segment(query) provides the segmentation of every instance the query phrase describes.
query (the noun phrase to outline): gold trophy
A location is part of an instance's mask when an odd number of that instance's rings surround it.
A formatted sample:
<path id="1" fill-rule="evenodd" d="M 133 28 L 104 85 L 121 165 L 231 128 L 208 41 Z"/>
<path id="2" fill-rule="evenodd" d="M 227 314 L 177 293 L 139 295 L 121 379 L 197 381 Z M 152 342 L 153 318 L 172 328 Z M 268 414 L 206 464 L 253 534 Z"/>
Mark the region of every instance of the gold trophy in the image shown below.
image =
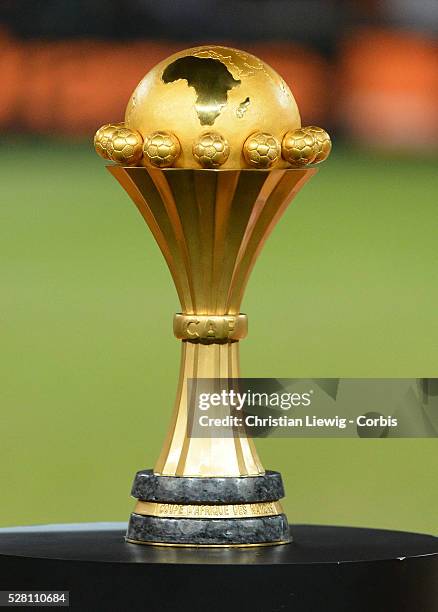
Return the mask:
<path id="1" fill-rule="evenodd" d="M 177 53 L 157 65 L 141 81 L 130 98 L 123 123 L 103 125 L 94 136 L 96 153 L 116 164 L 107 167 L 134 202 L 155 237 L 171 273 L 181 305 L 181 312 L 174 316 L 174 332 L 183 347 L 176 401 L 169 431 L 154 469 L 137 472 L 131 494 L 138 500 L 129 522 L 127 542 L 176 546 L 254 546 L 285 543 L 290 540 L 288 524 L 279 500 L 284 494 L 280 473 L 264 470 L 253 443 L 242 428 L 234 427 L 227 437 L 192 437 L 190 430 L 194 407 L 188 392 L 188 381 L 207 379 L 235 379 L 239 377 L 239 342 L 247 333 L 247 317 L 239 311 L 247 281 L 262 246 L 290 202 L 316 170 L 313 165 L 326 160 L 332 146 L 326 131 L 314 126 L 302 129 L 298 108 L 291 91 L 279 75 L 259 59 L 243 51 L 217 46 L 202 46 Z"/>

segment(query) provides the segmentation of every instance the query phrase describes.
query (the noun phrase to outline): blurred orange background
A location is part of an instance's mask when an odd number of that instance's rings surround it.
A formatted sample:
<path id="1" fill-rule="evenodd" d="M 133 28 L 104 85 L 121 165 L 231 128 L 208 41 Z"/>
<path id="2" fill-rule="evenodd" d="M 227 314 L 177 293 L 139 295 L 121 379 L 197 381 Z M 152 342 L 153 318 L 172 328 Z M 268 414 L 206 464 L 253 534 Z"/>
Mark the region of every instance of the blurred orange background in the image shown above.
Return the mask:
<path id="1" fill-rule="evenodd" d="M 251 42 L 244 45 L 245 50 L 261 57 L 283 76 L 293 91 L 301 111 L 303 123 L 316 123 L 338 131 L 342 135 L 377 148 L 426 152 L 438 148 L 438 50 L 433 40 L 415 33 L 381 29 L 363 28 L 341 38 L 332 57 L 326 57 L 315 49 L 297 42 Z M 90 136 L 101 123 L 123 120 L 125 106 L 134 87 L 149 69 L 163 58 L 190 45 L 185 42 L 147 40 L 128 42 L 86 39 L 59 41 L 21 40 L 4 31 L 0 35 L 0 69 L 2 76 L 2 95 L 0 99 L 0 129 L 4 131 L 67 135 L 77 137 Z M 242 42 L 229 40 L 224 44 L 242 47 Z"/>

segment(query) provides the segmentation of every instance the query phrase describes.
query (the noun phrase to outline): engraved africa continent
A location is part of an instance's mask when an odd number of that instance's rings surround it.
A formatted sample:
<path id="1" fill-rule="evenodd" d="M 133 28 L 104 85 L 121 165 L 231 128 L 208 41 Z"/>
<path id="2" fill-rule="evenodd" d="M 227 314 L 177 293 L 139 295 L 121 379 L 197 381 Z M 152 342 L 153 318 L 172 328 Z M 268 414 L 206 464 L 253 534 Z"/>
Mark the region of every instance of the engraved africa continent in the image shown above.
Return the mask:
<path id="1" fill-rule="evenodd" d="M 223 107 L 227 104 L 228 92 L 233 88 L 240 85 L 241 81 L 235 79 L 224 63 L 217 59 L 188 56 L 178 59 L 167 66 L 163 72 L 162 77 L 163 82 L 167 84 L 181 79 L 186 80 L 189 87 L 193 87 L 197 95 L 195 106 L 201 125 L 212 125 L 221 112 Z"/>

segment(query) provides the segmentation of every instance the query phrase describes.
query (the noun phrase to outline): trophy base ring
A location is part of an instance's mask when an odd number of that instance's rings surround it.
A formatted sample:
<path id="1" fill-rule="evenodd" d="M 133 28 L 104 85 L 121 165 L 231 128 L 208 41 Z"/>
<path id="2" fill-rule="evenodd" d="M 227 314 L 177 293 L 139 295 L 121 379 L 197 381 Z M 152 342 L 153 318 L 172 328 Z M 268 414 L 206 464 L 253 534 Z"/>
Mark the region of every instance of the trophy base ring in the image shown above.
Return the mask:
<path id="1" fill-rule="evenodd" d="M 125 538 L 126 543 L 131 544 L 159 547 L 202 549 L 228 549 L 235 548 L 244 549 L 262 547 L 269 547 L 290 544 L 291 540 L 253 544 L 196 544 L 198 545 L 190 544 L 173 544 L 158 542 L 146 542 Z"/>
<path id="2" fill-rule="evenodd" d="M 280 473 L 268 470 L 263 474 L 255 476 L 218 477 L 172 476 L 155 474 L 150 468 L 136 473 L 133 484 L 131 494 L 136 499 L 146 501 L 177 504 L 205 503 L 210 504 L 238 504 L 255 503 L 276 501 L 284 497 L 284 489 Z"/>
<path id="3" fill-rule="evenodd" d="M 226 519 L 204 518 L 175 518 L 148 516 L 132 513 L 128 526 L 126 540 L 132 543 L 143 543 L 177 545 L 219 547 L 284 543 L 289 541 L 289 528 L 285 514 L 247 518 L 230 518 Z"/>

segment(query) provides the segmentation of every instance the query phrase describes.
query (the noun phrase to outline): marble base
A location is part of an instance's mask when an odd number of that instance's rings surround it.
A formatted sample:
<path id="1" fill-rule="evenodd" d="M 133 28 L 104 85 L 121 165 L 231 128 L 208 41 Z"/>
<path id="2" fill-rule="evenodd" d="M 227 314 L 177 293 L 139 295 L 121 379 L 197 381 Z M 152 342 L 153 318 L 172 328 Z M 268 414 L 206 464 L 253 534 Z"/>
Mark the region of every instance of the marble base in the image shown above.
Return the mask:
<path id="1" fill-rule="evenodd" d="M 271 512 L 256 511 L 256 516 L 229 516 L 223 517 L 175 516 L 163 509 L 163 515 L 157 516 L 153 511 L 141 513 L 133 512 L 130 518 L 126 538 L 130 543 L 148 543 L 191 546 L 235 546 L 285 543 L 290 541 L 288 523 L 285 514 L 277 514 L 282 511 L 273 507 Z M 281 476 L 278 472 L 268 471 L 263 475 L 247 477 L 183 477 L 155 475 L 152 470 L 142 470 L 136 474 L 132 489 L 132 496 L 143 502 L 155 502 L 163 505 L 192 506 L 236 506 L 276 502 L 285 495 Z"/>
<path id="2" fill-rule="evenodd" d="M 288 523 L 285 515 L 270 516 L 251 518 L 212 519 L 172 518 L 145 516 L 132 513 L 129 523 L 126 538 L 129 542 L 158 543 L 175 545 L 211 546 L 244 545 L 273 543 L 288 543 L 290 540 Z"/>
<path id="3" fill-rule="evenodd" d="M 134 498 L 144 501 L 155 501 L 164 503 L 187 504 L 199 503 L 230 504 L 237 504 L 276 501 L 284 497 L 284 489 L 280 473 L 273 471 L 266 471 L 264 475 L 247 477 L 186 477 L 164 476 L 154 474 L 152 469 L 137 471 L 131 493 Z"/>

